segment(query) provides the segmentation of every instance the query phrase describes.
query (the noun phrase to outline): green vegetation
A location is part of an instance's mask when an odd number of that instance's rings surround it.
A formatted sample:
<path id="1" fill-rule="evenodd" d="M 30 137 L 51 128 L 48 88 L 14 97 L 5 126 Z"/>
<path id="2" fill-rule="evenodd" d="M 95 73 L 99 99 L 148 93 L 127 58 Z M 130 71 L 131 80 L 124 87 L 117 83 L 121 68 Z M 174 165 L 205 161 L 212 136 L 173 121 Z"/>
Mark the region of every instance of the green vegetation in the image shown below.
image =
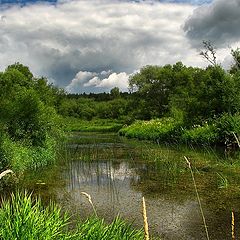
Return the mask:
<path id="1" fill-rule="evenodd" d="M 9 66 L 5 71 L 0 73 L 0 161 L 0 170 L 8 167 L 17 172 L 22 172 L 28 169 L 35 169 L 53 162 L 55 160 L 56 148 L 57 143 L 56 138 L 61 137 L 61 131 L 59 127 L 59 118 L 55 109 L 61 91 L 48 84 L 46 79 L 42 78 L 34 78 L 34 77 L 27 67 L 23 66 L 22 64 L 16 63 L 16 64 Z"/>
<path id="2" fill-rule="evenodd" d="M 119 131 L 119 134 L 128 137 L 132 138 L 136 138 L 144 140 L 169 141 L 173 140 L 179 131 L 179 125 L 175 119 L 171 118 L 160 118 L 162 119 L 158 119 L 147 121 L 141 121 L 139 120 L 132 124 L 132 125 L 124 127 Z"/>
<path id="3" fill-rule="evenodd" d="M 212 64 L 204 69 L 184 66 L 181 62 L 172 65 L 158 66 L 145 66 L 138 72 L 132 75 L 129 80 L 130 93 L 121 93 L 118 88 L 113 88 L 110 93 L 90 94 L 68 94 L 48 83 L 47 79 L 34 77 L 28 68 L 19 63 L 12 64 L 0 73 L 0 171 L 9 168 L 19 175 L 27 170 L 35 170 L 54 162 L 56 158 L 58 144 L 63 136 L 63 131 L 73 131 L 116 132 L 120 129 L 119 134 L 131 138 L 161 142 L 213 145 L 221 144 L 226 147 L 237 145 L 237 140 L 240 133 L 240 92 L 239 49 L 233 50 L 231 53 L 235 62 L 229 71 L 224 70 L 221 66 L 216 63 L 215 51 L 209 43 L 205 42 L 206 51 L 201 54 Z M 128 225 L 117 218 L 114 222 L 109 225 L 104 223 L 102 219 L 90 218 L 85 222 L 79 223 L 75 230 L 68 229 L 69 218 L 65 215 L 61 216 L 59 207 L 52 204 L 44 208 L 39 199 L 32 201 L 31 196 L 18 194 L 12 196 L 11 201 L 4 201 L 0 210 L 0 239 L 7 239 L 143 239 L 143 232 L 134 230 Z M 164 176 L 167 185 L 180 177 L 185 168 L 176 163 L 168 161 L 156 162 L 159 174 Z M 216 163 L 218 183 L 218 187 L 224 189 L 229 187 L 228 171 L 220 171 L 220 167 L 224 169 L 224 164 Z M 89 147 L 88 151 L 82 150 L 77 159 L 97 159 L 103 154 L 99 148 L 95 149 Z M 116 154 L 110 147 L 107 157 Z M 231 172 L 240 163 L 236 161 L 232 166 Z M 156 161 L 156 156 L 152 153 Z"/>
<path id="4" fill-rule="evenodd" d="M 139 120 L 128 126 L 123 127 L 119 132 L 120 135 L 125 136 L 129 138 L 136 138 L 144 140 L 151 140 L 157 142 L 185 143 L 189 144 L 208 145 L 213 145 L 220 144 L 225 145 L 235 143 L 236 145 L 236 140 L 234 134 L 238 135 L 240 132 L 240 115 L 238 114 L 233 115 L 227 114 L 223 114 L 222 116 L 214 120 L 211 120 L 208 124 L 207 122 L 201 125 L 195 125 L 188 127 L 182 122 L 180 122 L 172 118 L 164 118 L 146 121 L 141 121 Z"/>
<path id="5" fill-rule="evenodd" d="M 0 239 L 16 240 L 14 239 L 23 240 L 29 240 L 33 239 L 44 240 L 53 240 L 55 239 L 60 240 L 69 239 L 73 240 L 82 239 L 97 240 L 101 239 L 108 240 L 118 240 L 122 239 L 131 240 L 137 240 L 144 239 L 144 234 L 142 230 L 133 230 L 130 225 L 117 218 L 110 224 L 106 224 L 103 220 L 96 217 L 89 218 L 88 220 L 78 223 L 76 228 L 71 230 L 70 227 L 70 219 L 67 214 L 61 214 L 61 208 L 51 202 L 48 207 L 44 207 L 40 199 L 38 198 L 34 198 L 27 193 L 23 194 L 19 192 L 11 195 L 11 199 L 3 201 L 0 211 Z"/>
<path id="6" fill-rule="evenodd" d="M 234 133 L 237 137 L 240 133 L 239 125 L 240 107 L 240 88 L 239 55 L 239 49 L 233 50 L 231 53 L 235 61 L 229 71 L 224 70 L 221 66 L 216 63 L 215 50 L 208 42 L 205 42 L 206 51 L 202 51 L 202 55 L 212 64 L 205 68 L 190 67 L 184 66 L 180 61 L 173 65 L 157 66 L 145 66 L 137 73 L 131 76 L 129 80 L 130 93 L 122 93 L 115 87 L 110 93 L 90 94 L 69 94 L 63 97 L 58 106 L 58 112 L 66 117 L 74 117 L 80 120 L 104 119 L 108 119 L 120 121 L 128 125 L 134 123 L 129 127 L 124 127 L 120 132 L 120 134 L 141 139 L 148 139 L 162 141 L 184 142 L 194 144 L 219 144 L 223 145 L 236 144 Z M 74 124 L 71 129 L 82 129 Z M 88 130 L 99 130 L 95 125 L 92 129 L 87 127 Z M 151 120 L 148 124 L 145 120 Z M 99 125 L 104 125 L 100 121 Z"/>
<path id="7" fill-rule="evenodd" d="M 63 120 L 65 131 L 75 131 L 94 132 L 117 132 L 123 125 L 120 120 L 102 119 L 93 119 L 90 121 L 80 119 L 71 117 L 65 117 Z"/>

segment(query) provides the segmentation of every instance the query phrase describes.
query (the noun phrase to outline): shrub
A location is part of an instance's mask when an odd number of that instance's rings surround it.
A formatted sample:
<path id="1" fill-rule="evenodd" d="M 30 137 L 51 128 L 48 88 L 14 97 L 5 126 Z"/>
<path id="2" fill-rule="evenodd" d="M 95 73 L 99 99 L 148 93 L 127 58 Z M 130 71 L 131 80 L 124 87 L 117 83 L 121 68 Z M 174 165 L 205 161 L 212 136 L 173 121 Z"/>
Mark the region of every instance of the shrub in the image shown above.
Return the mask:
<path id="1" fill-rule="evenodd" d="M 216 126 L 218 130 L 219 137 L 219 141 L 222 143 L 230 143 L 235 142 L 235 139 L 233 134 L 234 132 L 237 136 L 238 135 L 240 134 L 240 115 L 238 114 L 233 115 L 229 114 L 223 114 L 220 118 L 216 120 Z"/>

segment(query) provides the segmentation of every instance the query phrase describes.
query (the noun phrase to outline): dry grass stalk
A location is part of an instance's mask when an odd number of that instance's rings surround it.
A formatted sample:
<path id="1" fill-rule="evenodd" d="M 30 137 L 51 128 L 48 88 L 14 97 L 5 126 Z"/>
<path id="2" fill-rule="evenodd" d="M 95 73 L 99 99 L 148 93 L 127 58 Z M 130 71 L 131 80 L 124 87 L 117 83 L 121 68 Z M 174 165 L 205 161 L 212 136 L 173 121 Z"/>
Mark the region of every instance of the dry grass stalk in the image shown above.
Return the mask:
<path id="1" fill-rule="evenodd" d="M 239 139 L 235 133 L 233 131 L 233 134 L 235 138 L 235 139 L 237 142 L 239 149 L 240 147 L 240 143 Z"/>
<path id="2" fill-rule="evenodd" d="M 88 200 L 91 205 L 96 216 L 97 216 L 97 214 L 96 210 L 92 201 L 91 195 L 85 192 L 82 192 L 80 193 L 87 197 Z"/>
<path id="3" fill-rule="evenodd" d="M 0 180 L 2 178 L 9 173 L 13 173 L 13 171 L 9 169 L 4 171 L 0 174 Z"/>
<path id="4" fill-rule="evenodd" d="M 190 170 L 192 178 L 194 185 L 197 198 L 200 210 L 202 216 L 203 222 L 205 228 L 206 236 L 207 239 L 210 240 L 208 231 L 206 223 L 206 221 L 203 210 L 201 203 L 201 202 L 197 188 L 197 187 L 194 175 L 192 169 L 190 161 L 187 159 L 188 158 L 184 156 L 184 158 L 186 161 Z"/>
<path id="5" fill-rule="evenodd" d="M 235 224 L 234 211 L 232 211 L 232 219 L 231 223 L 232 233 L 232 240 L 233 240 L 237 239 L 235 237 Z"/>
<path id="6" fill-rule="evenodd" d="M 143 196 L 142 200 L 143 208 L 143 213 L 144 227 L 145 236 L 145 240 L 149 240 L 149 233 L 148 226 L 147 215 L 146 206 L 145 199 Z"/>

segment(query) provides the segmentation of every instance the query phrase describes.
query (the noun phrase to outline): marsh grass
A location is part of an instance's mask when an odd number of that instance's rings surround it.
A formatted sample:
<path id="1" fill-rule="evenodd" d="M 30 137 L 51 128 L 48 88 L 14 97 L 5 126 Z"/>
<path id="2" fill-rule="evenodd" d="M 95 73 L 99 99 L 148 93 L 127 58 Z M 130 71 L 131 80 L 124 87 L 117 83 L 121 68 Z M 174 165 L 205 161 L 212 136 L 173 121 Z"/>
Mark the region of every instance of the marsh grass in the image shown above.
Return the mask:
<path id="1" fill-rule="evenodd" d="M 144 240 L 144 233 L 142 229 L 138 230 L 133 229 L 132 225 L 125 222 L 118 217 L 116 217 L 114 221 L 110 224 L 106 224 L 103 219 L 95 218 L 97 217 L 93 217 L 88 219 L 84 222 L 78 224 L 77 229 L 78 234 L 76 239 L 87 240 L 140 240 Z"/>
<path id="2" fill-rule="evenodd" d="M 20 240 L 35 239 L 43 240 L 62 239 L 68 239 L 67 235 L 64 233 L 69 219 L 66 215 L 61 215 L 60 210 L 55 204 L 51 203 L 48 207 L 44 208 L 42 204 L 40 199 L 34 199 L 33 201 L 31 194 L 17 192 L 16 194 L 12 194 L 10 200 L 5 200 L 2 202 L 2 206 L 0 210 L 0 235 L 1 239 L 5 239 L 12 240 L 16 239 Z"/>
<path id="3" fill-rule="evenodd" d="M 18 192 L 11 195 L 11 198 L 2 202 L 0 210 L 0 239 L 15 240 L 62 240 L 70 239 L 73 240 L 131 240 L 144 240 L 144 233 L 142 229 L 138 230 L 134 229 L 131 224 L 129 224 L 117 217 L 109 224 L 105 223 L 103 219 L 96 217 L 98 216 L 91 217 L 84 221 L 78 221 L 76 228 L 68 227 L 73 225 L 67 213 L 63 214 L 60 207 L 51 202 L 46 208 L 44 206 L 39 198 L 34 198 L 31 194 Z"/>

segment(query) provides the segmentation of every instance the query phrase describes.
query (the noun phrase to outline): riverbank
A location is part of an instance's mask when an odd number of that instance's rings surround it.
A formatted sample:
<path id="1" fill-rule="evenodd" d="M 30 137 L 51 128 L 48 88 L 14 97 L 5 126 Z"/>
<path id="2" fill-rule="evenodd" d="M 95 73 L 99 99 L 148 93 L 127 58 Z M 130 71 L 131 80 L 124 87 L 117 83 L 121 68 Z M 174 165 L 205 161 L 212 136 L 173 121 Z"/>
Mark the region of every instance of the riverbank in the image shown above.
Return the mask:
<path id="1" fill-rule="evenodd" d="M 155 119 L 147 121 L 139 120 L 128 126 L 125 126 L 118 131 L 121 136 L 125 136 L 129 138 L 136 138 L 140 140 L 150 140 L 156 142 L 166 142 L 170 143 L 202 145 L 207 145 L 211 146 L 215 145 L 219 145 L 227 147 L 231 145 L 231 147 L 237 147 L 239 143 L 238 140 L 238 136 L 240 133 L 240 115 L 223 115 L 222 117 L 210 122 L 206 122 L 202 125 L 186 126 L 180 121 L 173 118 L 167 118 Z"/>

